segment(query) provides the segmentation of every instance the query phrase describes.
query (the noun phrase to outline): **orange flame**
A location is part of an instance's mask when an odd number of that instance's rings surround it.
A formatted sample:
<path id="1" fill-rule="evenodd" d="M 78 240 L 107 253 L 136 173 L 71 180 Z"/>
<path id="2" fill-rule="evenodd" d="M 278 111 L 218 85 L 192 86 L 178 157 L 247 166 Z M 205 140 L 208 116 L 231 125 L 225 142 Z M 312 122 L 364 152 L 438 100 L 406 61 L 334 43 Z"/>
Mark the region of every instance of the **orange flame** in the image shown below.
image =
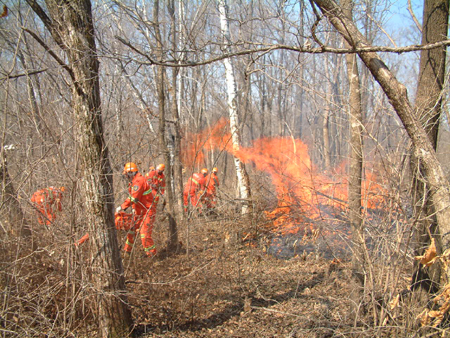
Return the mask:
<path id="1" fill-rule="evenodd" d="M 182 143 L 181 156 L 181 160 L 185 167 L 186 166 L 199 167 L 204 165 L 205 161 L 205 152 L 209 150 L 210 151 L 214 149 L 226 149 L 231 137 L 229 130 L 229 123 L 227 119 L 221 117 L 214 126 L 205 129 L 199 133 L 187 133 L 184 137 L 184 142 Z"/>
<path id="2" fill-rule="evenodd" d="M 215 149 L 222 149 L 232 154 L 245 163 L 253 163 L 258 170 L 268 173 L 271 177 L 278 201 L 277 207 L 273 211 L 265 213 L 271 221 L 274 228 L 283 232 L 297 232 L 301 223 L 305 229 L 305 224 L 320 219 L 328 217 L 324 210 L 327 207 L 334 210 L 346 211 L 348 204 L 348 185 L 345 173 L 346 164 L 342 163 L 334 171 L 335 175 L 332 179 L 323 174 L 318 173 L 310 158 L 307 145 L 300 140 L 285 137 L 273 138 L 262 138 L 254 141 L 251 147 L 242 147 L 235 152 L 232 147 L 228 120 L 222 118 L 213 126 L 198 134 L 191 134 L 186 137 L 190 141 L 184 152 L 183 163 L 194 165 L 204 160 L 204 152 Z M 379 208 L 384 206 L 386 191 L 377 181 L 376 175 L 371 172 L 367 174 L 362 186 L 362 205 L 368 208 Z"/>

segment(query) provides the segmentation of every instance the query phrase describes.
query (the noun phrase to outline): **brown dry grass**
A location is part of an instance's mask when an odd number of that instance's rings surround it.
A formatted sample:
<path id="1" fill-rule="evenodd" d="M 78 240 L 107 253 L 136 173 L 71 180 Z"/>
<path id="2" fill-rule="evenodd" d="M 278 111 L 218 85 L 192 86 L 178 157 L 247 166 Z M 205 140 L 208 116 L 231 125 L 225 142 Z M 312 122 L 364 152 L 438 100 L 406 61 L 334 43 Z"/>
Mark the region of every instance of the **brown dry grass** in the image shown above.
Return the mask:
<path id="1" fill-rule="evenodd" d="M 139 240 L 131 257 L 124 260 L 128 299 L 133 315 L 136 337 L 149 337 L 389 337 L 396 336 L 413 337 L 422 332 L 446 336 L 442 326 L 430 331 L 421 331 L 417 314 L 423 310 L 409 305 L 409 293 L 397 296 L 408 287 L 410 273 L 407 263 L 397 267 L 396 285 L 384 285 L 390 270 L 382 260 L 371 268 L 374 279 L 368 286 L 358 302 L 359 314 L 355 314 L 350 295 L 354 289 L 348 257 L 332 260 L 323 258 L 320 252 L 302 253 L 288 259 L 280 259 L 269 253 L 270 242 L 263 213 L 259 212 L 250 218 L 242 218 L 237 214 L 229 213 L 217 218 L 198 217 L 178 224 L 182 250 L 178 252 L 165 252 L 164 247 L 168 234 L 166 222 L 159 216 L 154 231 L 154 238 L 161 252 L 153 259 L 145 258 Z M 86 271 L 88 243 L 74 251 L 73 242 L 76 237 L 65 234 L 62 219 L 57 230 L 51 231 L 41 228 L 34 228 L 35 250 L 31 249 L 29 243 L 16 243 L 13 237 L 2 238 L 1 280 L 3 293 L 3 305 L 0 327 L 3 337 L 96 337 L 94 293 Z M 123 246 L 125 233 L 119 232 L 119 241 Z"/>

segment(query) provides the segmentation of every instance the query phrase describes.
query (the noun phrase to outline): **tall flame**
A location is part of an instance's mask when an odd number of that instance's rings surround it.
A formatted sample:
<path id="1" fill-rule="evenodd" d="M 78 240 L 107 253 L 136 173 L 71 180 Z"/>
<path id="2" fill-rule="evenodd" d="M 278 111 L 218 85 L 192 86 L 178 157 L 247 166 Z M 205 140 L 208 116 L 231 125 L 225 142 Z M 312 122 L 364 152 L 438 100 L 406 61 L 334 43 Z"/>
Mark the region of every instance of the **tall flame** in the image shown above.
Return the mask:
<path id="1" fill-rule="evenodd" d="M 348 206 L 348 184 L 344 174 L 336 175 L 332 178 L 318 172 L 310 158 L 307 145 L 300 140 L 286 137 L 256 139 L 251 147 L 242 147 L 237 151 L 233 151 L 229 129 L 228 120 L 221 118 L 213 127 L 205 129 L 202 133 L 189 135 L 186 139 L 191 140 L 191 148 L 187 147 L 183 160 L 185 164 L 194 164 L 204 157 L 197 156 L 199 152 L 217 149 L 225 150 L 237 157 L 244 163 L 253 163 L 257 169 L 270 175 L 278 201 L 277 207 L 272 211 L 267 213 L 268 217 L 273 220 L 273 226 L 278 229 L 284 227 L 286 231 L 294 232 L 298 230 L 298 224 L 328 217 L 326 213 L 326 209 L 345 211 Z M 386 193 L 384 188 L 377 181 L 375 173 L 367 173 L 362 186 L 362 194 L 363 206 L 370 208 L 377 208 L 383 205 Z M 340 164 L 334 172 L 345 173 L 345 164 Z"/>

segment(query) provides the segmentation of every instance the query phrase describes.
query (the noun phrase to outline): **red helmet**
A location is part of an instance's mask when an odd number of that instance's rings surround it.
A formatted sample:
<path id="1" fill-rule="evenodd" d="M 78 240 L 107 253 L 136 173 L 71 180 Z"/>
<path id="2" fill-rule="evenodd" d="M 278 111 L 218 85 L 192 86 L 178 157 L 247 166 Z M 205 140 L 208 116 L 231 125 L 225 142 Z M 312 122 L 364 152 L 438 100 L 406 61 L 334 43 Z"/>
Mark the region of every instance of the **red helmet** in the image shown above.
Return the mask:
<path id="1" fill-rule="evenodd" d="M 205 175 L 208 174 L 208 169 L 204 168 L 202 170 L 201 168 L 201 173 Z"/>
<path id="2" fill-rule="evenodd" d="M 138 169 L 136 164 L 132 162 L 127 162 L 124 167 L 123 174 L 126 174 L 132 172 L 138 172 Z"/>
<path id="3" fill-rule="evenodd" d="M 164 171 L 165 169 L 165 165 L 163 164 L 159 164 L 156 169 L 159 171 Z"/>

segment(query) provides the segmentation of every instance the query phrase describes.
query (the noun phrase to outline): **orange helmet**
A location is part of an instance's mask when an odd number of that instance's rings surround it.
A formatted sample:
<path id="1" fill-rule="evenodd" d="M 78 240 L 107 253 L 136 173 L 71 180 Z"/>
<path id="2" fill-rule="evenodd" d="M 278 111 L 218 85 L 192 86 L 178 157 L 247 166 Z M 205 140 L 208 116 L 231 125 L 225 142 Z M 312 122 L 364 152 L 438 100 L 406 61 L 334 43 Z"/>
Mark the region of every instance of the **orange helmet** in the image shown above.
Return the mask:
<path id="1" fill-rule="evenodd" d="M 164 171 L 165 169 L 165 165 L 163 164 L 159 164 L 156 169 L 159 171 Z"/>
<path id="2" fill-rule="evenodd" d="M 212 170 L 213 173 L 217 173 L 218 172 L 218 168 L 216 167 L 215 166 Z"/>
<path id="3" fill-rule="evenodd" d="M 155 167 L 154 166 L 150 166 L 149 171 L 151 171 L 155 170 Z"/>
<path id="4" fill-rule="evenodd" d="M 61 188 L 60 186 L 60 191 L 63 192 L 65 191 L 65 187 L 63 185 Z"/>
<path id="5" fill-rule="evenodd" d="M 206 173 L 207 175 L 208 171 L 206 168 L 202 168 L 204 169 L 201 169 L 201 173 L 205 175 Z"/>
<path id="6" fill-rule="evenodd" d="M 123 174 L 126 174 L 132 172 L 138 172 L 138 169 L 136 164 L 132 162 L 127 162 L 124 167 Z"/>

